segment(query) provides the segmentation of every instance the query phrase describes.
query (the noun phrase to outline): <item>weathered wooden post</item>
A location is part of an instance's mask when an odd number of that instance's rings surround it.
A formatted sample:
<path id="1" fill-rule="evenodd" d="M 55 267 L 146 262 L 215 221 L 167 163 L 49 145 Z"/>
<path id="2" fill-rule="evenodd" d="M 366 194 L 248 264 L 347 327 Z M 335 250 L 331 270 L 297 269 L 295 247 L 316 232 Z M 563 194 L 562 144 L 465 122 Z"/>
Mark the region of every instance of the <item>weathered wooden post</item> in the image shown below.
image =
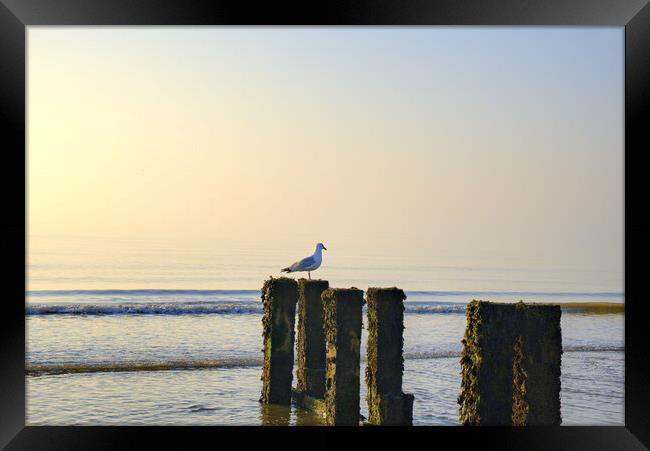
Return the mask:
<path id="1" fill-rule="evenodd" d="M 335 289 L 329 288 L 322 293 L 326 346 L 325 413 L 327 424 L 332 425 L 359 425 L 360 415 L 360 345 L 362 321 L 363 291 L 355 288 L 347 289 Z"/>
<path id="2" fill-rule="evenodd" d="M 367 292 L 368 312 L 368 337 L 366 379 L 368 390 L 368 397 L 369 423 L 377 425 L 411 425 L 414 395 L 402 393 L 403 362 L 404 300 L 406 296 L 402 290 L 397 288 L 369 288 Z"/>
<path id="3" fill-rule="evenodd" d="M 517 337 L 513 369 L 514 385 L 513 425 L 521 426 L 528 425 L 561 425 L 560 381 L 562 348 L 561 339 L 561 309 L 559 305 L 520 304 L 518 306 L 520 336 Z M 517 348 L 521 349 L 521 353 L 517 352 Z"/>
<path id="4" fill-rule="evenodd" d="M 263 329 L 264 357 L 262 377 L 262 389 L 260 401 L 264 403 L 291 404 L 291 388 L 294 360 L 295 313 L 298 296 L 297 282 L 290 278 L 272 278 L 264 282 L 262 290 L 262 297 L 264 313 L 263 318 Z"/>
<path id="5" fill-rule="evenodd" d="M 460 421 L 466 425 L 557 425 L 561 424 L 560 407 L 560 380 L 561 348 L 560 307 L 555 305 L 508 304 L 477 301 L 471 301 L 466 308 L 467 323 L 461 358 L 461 393 L 458 399 Z"/>
<path id="6" fill-rule="evenodd" d="M 299 279 L 298 284 L 298 327 L 297 346 L 297 379 L 296 390 L 304 395 L 322 399 L 324 395 L 325 379 L 325 340 L 323 320 L 323 303 L 320 295 L 330 286 L 326 280 L 317 280 Z"/>

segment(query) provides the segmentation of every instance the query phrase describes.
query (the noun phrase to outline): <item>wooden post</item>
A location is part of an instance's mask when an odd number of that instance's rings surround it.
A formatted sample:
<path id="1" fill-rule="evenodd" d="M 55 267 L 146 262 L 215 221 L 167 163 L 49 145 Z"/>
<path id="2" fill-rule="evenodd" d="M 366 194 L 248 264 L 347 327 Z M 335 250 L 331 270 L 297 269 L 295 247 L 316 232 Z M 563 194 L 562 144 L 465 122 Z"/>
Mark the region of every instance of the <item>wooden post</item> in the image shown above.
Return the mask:
<path id="1" fill-rule="evenodd" d="M 557 425 L 561 424 L 560 407 L 561 330 L 560 326 L 561 308 L 556 305 L 507 304 L 478 301 L 471 301 L 466 309 L 467 323 L 461 358 L 461 393 L 458 400 L 460 407 L 460 421 L 466 425 Z"/>
<path id="2" fill-rule="evenodd" d="M 328 425 L 359 425 L 360 415 L 360 345 L 362 321 L 363 291 L 355 288 L 347 289 L 335 289 L 329 288 L 322 293 L 326 346 L 325 413 Z"/>
<path id="3" fill-rule="evenodd" d="M 298 282 L 298 326 L 297 347 L 297 379 L 296 390 L 308 396 L 322 399 L 324 395 L 325 379 L 325 339 L 323 321 L 323 306 L 321 298 L 323 291 L 327 289 L 329 285 L 327 281 L 321 280 L 310 280 L 302 278 Z"/>
<path id="4" fill-rule="evenodd" d="M 262 390 L 260 402 L 266 403 L 291 404 L 291 388 L 294 359 L 295 313 L 298 295 L 297 282 L 290 278 L 271 278 L 265 282 L 262 291 L 262 297 L 264 313 L 263 318 L 263 327 L 264 357 L 262 377 Z"/>
<path id="5" fill-rule="evenodd" d="M 403 362 L 404 300 L 406 296 L 402 290 L 397 288 L 369 288 L 367 292 L 368 310 L 368 337 L 366 379 L 368 390 L 368 397 L 369 423 L 377 425 L 412 425 L 413 395 L 402 393 Z"/>
<path id="6" fill-rule="evenodd" d="M 515 365 L 513 369 L 515 380 L 520 379 L 519 389 L 515 386 L 515 406 L 513 406 L 513 425 L 561 425 L 560 385 L 562 345 L 560 320 L 561 316 L 561 307 L 556 305 L 537 305 L 520 303 L 519 308 L 520 334 L 517 338 L 521 343 L 522 354 L 520 358 L 521 363 L 519 373 Z M 515 407 L 519 400 L 519 408 Z"/>

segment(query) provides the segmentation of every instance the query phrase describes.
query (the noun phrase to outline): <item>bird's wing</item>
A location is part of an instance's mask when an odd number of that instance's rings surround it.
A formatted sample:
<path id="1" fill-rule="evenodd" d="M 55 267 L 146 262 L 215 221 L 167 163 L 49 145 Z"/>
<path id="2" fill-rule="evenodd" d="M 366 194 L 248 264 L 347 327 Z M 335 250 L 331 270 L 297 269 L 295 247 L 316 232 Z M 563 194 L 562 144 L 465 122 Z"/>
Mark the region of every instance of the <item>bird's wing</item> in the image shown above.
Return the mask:
<path id="1" fill-rule="evenodd" d="M 315 264 L 315 260 L 313 256 L 309 256 L 291 265 L 290 269 L 292 270 L 290 271 L 298 271 L 303 270 L 312 266 Z"/>

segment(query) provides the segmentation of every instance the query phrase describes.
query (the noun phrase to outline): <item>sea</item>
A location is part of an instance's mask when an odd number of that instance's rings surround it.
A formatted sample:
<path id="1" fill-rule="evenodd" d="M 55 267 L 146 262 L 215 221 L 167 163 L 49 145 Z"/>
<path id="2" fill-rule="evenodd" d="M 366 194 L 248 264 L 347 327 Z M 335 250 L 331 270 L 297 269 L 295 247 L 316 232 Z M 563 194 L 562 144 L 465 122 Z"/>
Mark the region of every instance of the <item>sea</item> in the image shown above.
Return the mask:
<path id="1" fill-rule="evenodd" d="M 295 406 L 264 406 L 260 404 L 262 361 L 262 308 L 260 288 L 264 279 L 284 266 L 291 250 L 241 248 L 239 252 L 201 246 L 170 245 L 164 241 L 106 240 L 28 239 L 26 310 L 26 391 L 27 425 L 298 425 L 323 424 L 321 419 Z M 398 286 L 405 289 L 404 372 L 403 391 L 414 394 L 413 425 L 458 425 L 458 398 L 460 387 L 460 354 L 465 326 L 465 305 L 474 298 L 489 301 L 562 303 L 561 415 L 563 425 L 624 425 L 624 310 L 597 306 L 625 303 L 622 290 L 607 290 L 607 280 L 621 278 L 622 274 L 606 274 L 566 269 L 447 265 L 402 265 L 392 269 L 377 254 L 329 261 L 325 253 L 323 267 L 312 274 L 336 287 Z M 361 380 L 361 414 L 367 417 L 366 388 Z M 362 332 L 362 376 L 365 368 L 365 328 Z M 584 303 L 577 309 L 570 303 Z"/>

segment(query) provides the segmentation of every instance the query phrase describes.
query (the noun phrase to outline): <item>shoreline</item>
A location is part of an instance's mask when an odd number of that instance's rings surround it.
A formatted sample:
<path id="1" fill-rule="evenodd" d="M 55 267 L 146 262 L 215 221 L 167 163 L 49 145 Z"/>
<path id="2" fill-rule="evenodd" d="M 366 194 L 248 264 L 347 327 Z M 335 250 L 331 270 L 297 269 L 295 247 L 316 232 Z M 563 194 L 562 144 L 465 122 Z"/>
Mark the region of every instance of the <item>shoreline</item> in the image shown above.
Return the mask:
<path id="1" fill-rule="evenodd" d="M 576 312 L 599 314 L 625 313 L 625 303 L 603 302 L 559 302 L 557 303 L 549 303 L 555 305 L 559 305 L 564 310 L 570 310 L 575 313 Z"/>

